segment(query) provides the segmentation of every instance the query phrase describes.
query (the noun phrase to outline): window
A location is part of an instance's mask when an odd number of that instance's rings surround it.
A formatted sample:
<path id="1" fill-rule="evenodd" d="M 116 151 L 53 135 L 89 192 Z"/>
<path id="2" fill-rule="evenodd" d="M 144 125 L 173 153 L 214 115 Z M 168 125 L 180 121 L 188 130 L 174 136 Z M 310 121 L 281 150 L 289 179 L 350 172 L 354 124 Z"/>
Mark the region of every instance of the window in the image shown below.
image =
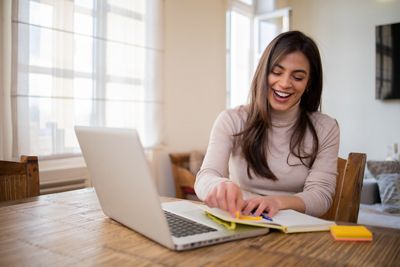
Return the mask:
<path id="1" fill-rule="evenodd" d="M 227 13 L 227 103 L 227 107 L 231 108 L 248 103 L 248 96 L 253 74 L 263 51 L 273 38 L 277 36 L 280 32 L 288 31 L 290 27 L 289 22 L 290 8 L 285 8 L 259 15 L 255 15 L 257 11 L 252 1 L 232 0 Z"/>
<path id="2" fill-rule="evenodd" d="M 268 44 L 278 35 L 283 32 L 289 31 L 290 27 L 290 8 L 284 8 L 271 12 L 255 16 L 254 21 L 255 43 L 255 57 L 254 62 L 258 63 L 258 61 Z"/>
<path id="3" fill-rule="evenodd" d="M 252 4 L 253 6 L 253 0 L 240 0 L 240 2 L 242 2 L 246 4 L 251 6 Z"/>
<path id="4" fill-rule="evenodd" d="M 161 30 L 162 0 L 21 0 L 13 2 L 13 77 L 14 83 L 12 87 L 13 127 L 15 139 L 13 150 L 15 155 L 23 154 L 38 155 L 42 157 L 65 157 L 80 153 L 74 130 L 74 125 L 84 125 L 129 128 L 136 128 L 139 132 L 144 146 L 151 147 L 160 143 L 160 123 L 162 105 L 162 77 L 161 72 L 163 53 L 161 38 Z"/>
<path id="5" fill-rule="evenodd" d="M 227 86 L 227 107 L 234 107 L 246 103 L 249 85 L 251 81 L 253 52 L 252 51 L 252 41 L 253 7 L 250 5 L 245 5 L 242 3 L 232 2 L 232 6 L 227 13 Z"/>

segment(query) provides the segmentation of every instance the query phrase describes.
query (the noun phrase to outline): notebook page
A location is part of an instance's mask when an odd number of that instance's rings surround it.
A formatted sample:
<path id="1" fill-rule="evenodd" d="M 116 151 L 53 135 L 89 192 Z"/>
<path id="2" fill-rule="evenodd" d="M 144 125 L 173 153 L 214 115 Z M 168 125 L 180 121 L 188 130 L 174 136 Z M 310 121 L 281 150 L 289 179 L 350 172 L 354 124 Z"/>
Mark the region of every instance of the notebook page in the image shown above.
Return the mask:
<path id="1" fill-rule="evenodd" d="M 280 210 L 273 218 L 272 216 L 273 221 L 289 228 L 293 227 L 304 226 L 310 227 L 314 226 L 327 225 L 332 225 L 335 223 L 330 221 L 329 221 L 318 218 L 298 212 L 294 210 Z"/>

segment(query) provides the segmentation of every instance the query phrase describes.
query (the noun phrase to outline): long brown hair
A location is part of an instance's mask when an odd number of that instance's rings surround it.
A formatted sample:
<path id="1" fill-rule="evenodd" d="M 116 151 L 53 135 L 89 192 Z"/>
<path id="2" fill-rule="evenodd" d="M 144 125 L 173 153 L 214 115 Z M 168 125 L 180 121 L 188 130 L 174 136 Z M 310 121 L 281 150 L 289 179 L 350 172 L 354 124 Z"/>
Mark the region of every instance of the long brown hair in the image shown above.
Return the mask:
<path id="1" fill-rule="evenodd" d="M 306 89 L 301 98 L 300 103 L 300 114 L 298 119 L 294 126 L 294 130 L 290 140 L 290 153 L 299 158 L 302 164 L 308 167 L 312 166 L 317 154 L 319 143 L 315 128 L 310 119 L 309 112 L 317 111 L 320 105 L 322 90 L 323 79 L 321 59 L 317 45 L 312 39 L 301 32 L 297 31 L 290 31 L 278 35 L 266 48 L 260 60 L 253 78 L 250 90 L 250 102 L 248 112 L 248 116 L 244 126 L 244 130 L 235 135 L 244 157 L 247 162 L 247 174 L 252 179 L 251 170 L 258 176 L 274 180 L 278 180 L 268 165 L 266 149 L 268 142 L 268 137 L 267 130 L 272 127 L 271 120 L 271 108 L 268 99 L 268 75 L 271 71 L 273 66 L 279 62 L 284 56 L 290 53 L 298 51 L 302 52 L 308 60 L 310 65 L 310 76 Z M 306 152 L 304 148 L 304 142 L 307 129 L 309 129 L 313 138 L 313 144 L 311 152 Z"/>

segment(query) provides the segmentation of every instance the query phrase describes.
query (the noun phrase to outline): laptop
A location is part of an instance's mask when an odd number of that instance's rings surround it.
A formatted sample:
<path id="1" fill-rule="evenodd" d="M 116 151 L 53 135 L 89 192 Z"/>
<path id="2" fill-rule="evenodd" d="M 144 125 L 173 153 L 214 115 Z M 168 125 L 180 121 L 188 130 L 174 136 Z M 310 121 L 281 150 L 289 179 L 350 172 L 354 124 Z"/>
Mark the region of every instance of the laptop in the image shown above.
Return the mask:
<path id="1" fill-rule="evenodd" d="M 172 250 L 186 250 L 223 242 L 267 234 L 270 229 L 242 225 L 238 225 L 235 230 L 230 230 L 210 219 L 198 205 L 186 200 L 181 200 L 161 203 L 160 198 L 140 141 L 137 131 L 133 129 L 122 129 L 76 126 L 75 131 L 97 195 L 102 209 L 105 215 L 150 239 Z"/>

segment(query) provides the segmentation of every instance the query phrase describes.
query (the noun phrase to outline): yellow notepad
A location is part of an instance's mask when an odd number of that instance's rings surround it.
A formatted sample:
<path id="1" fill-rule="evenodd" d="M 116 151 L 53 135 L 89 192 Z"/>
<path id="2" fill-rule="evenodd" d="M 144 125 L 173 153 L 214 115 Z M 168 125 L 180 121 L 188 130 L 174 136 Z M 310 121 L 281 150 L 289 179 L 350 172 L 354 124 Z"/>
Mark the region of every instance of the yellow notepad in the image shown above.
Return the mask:
<path id="1" fill-rule="evenodd" d="M 236 228 L 236 223 L 234 222 L 229 222 L 222 220 L 215 216 L 210 213 L 206 212 L 207 216 L 215 222 L 225 227 L 229 230 L 235 230 Z"/>
<path id="2" fill-rule="evenodd" d="M 372 236 L 373 238 L 372 232 L 368 230 L 365 226 L 352 226 L 334 225 L 336 226 L 331 226 L 330 230 L 331 234 L 335 240 L 342 241 L 372 241 Z"/>

